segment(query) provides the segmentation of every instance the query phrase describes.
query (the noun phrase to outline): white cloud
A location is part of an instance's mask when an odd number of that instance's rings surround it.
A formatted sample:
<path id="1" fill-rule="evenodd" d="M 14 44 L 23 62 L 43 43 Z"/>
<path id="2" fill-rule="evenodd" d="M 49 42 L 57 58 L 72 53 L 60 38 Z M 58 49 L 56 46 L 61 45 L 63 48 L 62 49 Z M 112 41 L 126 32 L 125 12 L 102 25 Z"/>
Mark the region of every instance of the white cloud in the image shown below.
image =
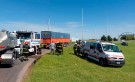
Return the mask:
<path id="1" fill-rule="evenodd" d="M 23 22 L 8 22 L 0 24 L 0 27 L 4 27 L 0 29 L 5 29 L 10 31 L 19 30 L 23 30 L 34 31 L 38 32 L 43 31 L 48 31 L 48 25 L 42 24 L 29 23 Z M 64 29 L 68 29 L 66 28 L 62 28 L 58 26 L 51 25 L 49 28 L 50 31 L 60 32 L 67 31 Z"/>
<path id="2" fill-rule="evenodd" d="M 24 22 L 7 22 L 5 23 L 0 23 L 0 27 L 3 27 L 0 29 L 5 29 L 12 32 L 13 31 L 22 30 L 35 31 L 35 32 L 46 31 L 48 30 L 48 25 L 41 24 L 37 24 Z M 57 26 L 51 25 L 49 29 L 51 31 L 57 32 L 61 32 L 70 33 L 71 37 L 73 36 L 77 37 L 81 36 L 80 35 L 79 29 L 77 30 L 73 28 L 65 28 L 65 26 Z"/>
<path id="3" fill-rule="evenodd" d="M 102 35 L 106 35 L 107 34 L 112 36 L 110 37 L 118 37 L 118 35 L 120 35 L 122 33 L 126 32 L 130 32 L 135 33 L 135 25 L 131 24 L 115 25 L 110 25 L 108 26 L 108 30 L 105 30 L 107 29 L 103 27 L 103 26 L 99 28 L 100 27 L 92 27 L 86 26 L 82 29 L 81 25 L 77 22 L 67 22 L 65 26 L 61 26 L 51 25 L 49 29 L 50 30 L 55 32 L 59 32 L 70 33 L 72 39 L 72 37 L 77 37 L 81 39 L 83 38 L 84 39 L 99 39 Z M 47 31 L 48 29 L 48 25 L 42 24 L 27 23 L 25 22 L 8 22 L 4 23 L 0 23 L 0 29 L 5 29 L 11 31 L 21 30 L 36 31 L 34 32 Z M 83 32 L 83 36 L 82 34 Z"/>
<path id="4" fill-rule="evenodd" d="M 80 27 L 80 26 L 79 22 L 67 22 L 65 23 L 67 27 L 75 28 L 76 27 Z"/>
<path id="5" fill-rule="evenodd" d="M 8 22 L 6 23 L 0 24 L 2 28 L 3 27 L 8 30 L 10 31 L 19 30 L 29 30 L 27 31 L 31 30 L 29 31 L 34 31 L 38 32 L 42 30 L 47 30 L 47 26 L 45 25 L 39 24 L 35 24 L 22 22 Z"/>
<path id="6" fill-rule="evenodd" d="M 129 24 L 127 25 L 126 26 L 126 27 L 133 28 L 135 28 L 135 25 Z"/>

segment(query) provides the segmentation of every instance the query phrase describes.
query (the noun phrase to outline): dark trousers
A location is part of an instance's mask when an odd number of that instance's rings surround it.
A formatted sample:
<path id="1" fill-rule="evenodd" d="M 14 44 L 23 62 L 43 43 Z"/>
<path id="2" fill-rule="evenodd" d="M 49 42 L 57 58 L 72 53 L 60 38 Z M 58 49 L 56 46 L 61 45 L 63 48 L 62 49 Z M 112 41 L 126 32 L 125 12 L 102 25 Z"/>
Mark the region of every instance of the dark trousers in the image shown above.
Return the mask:
<path id="1" fill-rule="evenodd" d="M 51 49 L 51 54 L 55 54 L 55 49 Z"/>
<path id="2" fill-rule="evenodd" d="M 23 57 L 28 58 L 29 53 L 23 53 L 22 56 L 25 56 Z"/>

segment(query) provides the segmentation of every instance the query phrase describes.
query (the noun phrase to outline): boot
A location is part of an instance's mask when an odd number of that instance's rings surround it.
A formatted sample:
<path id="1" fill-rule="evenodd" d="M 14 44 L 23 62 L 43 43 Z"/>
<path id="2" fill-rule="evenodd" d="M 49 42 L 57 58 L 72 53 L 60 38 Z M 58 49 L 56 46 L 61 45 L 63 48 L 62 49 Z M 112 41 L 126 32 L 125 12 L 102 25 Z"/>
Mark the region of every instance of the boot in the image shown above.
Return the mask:
<path id="1" fill-rule="evenodd" d="M 24 57 L 20 57 L 19 59 L 22 63 L 24 61 Z"/>

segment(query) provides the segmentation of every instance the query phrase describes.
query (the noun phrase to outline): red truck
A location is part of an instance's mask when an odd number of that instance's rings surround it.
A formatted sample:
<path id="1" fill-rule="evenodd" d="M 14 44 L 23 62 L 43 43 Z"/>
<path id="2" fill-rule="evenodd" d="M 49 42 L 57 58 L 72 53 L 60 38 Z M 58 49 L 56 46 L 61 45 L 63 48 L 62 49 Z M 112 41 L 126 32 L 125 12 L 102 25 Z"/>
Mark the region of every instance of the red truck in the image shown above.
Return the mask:
<path id="1" fill-rule="evenodd" d="M 66 33 L 57 32 L 47 31 L 41 31 L 41 44 L 44 45 L 45 48 L 49 48 L 50 43 L 53 41 L 55 43 L 62 42 L 64 46 L 67 46 L 69 44 L 70 40 L 70 34 Z"/>

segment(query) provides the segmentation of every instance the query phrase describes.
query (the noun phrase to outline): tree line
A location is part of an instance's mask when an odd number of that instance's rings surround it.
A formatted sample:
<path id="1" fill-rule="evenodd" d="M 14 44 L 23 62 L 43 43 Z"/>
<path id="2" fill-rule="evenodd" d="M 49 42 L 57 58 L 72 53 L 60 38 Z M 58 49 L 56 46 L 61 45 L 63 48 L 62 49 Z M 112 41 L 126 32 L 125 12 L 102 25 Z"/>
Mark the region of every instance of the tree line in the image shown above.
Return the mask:
<path id="1" fill-rule="evenodd" d="M 118 41 L 118 39 L 116 37 L 112 38 L 109 34 L 108 36 L 103 35 L 101 38 L 101 41 Z M 120 39 L 123 40 L 135 40 L 135 39 L 134 35 L 124 35 L 126 36 L 121 36 Z"/>
<path id="2" fill-rule="evenodd" d="M 135 40 L 135 39 L 134 35 L 125 35 L 120 38 L 122 40 Z"/>
<path id="3" fill-rule="evenodd" d="M 101 41 L 118 41 L 118 40 L 115 36 L 113 39 L 110 35 L 106 36 L 104 34 L 101 38 Z"/>

